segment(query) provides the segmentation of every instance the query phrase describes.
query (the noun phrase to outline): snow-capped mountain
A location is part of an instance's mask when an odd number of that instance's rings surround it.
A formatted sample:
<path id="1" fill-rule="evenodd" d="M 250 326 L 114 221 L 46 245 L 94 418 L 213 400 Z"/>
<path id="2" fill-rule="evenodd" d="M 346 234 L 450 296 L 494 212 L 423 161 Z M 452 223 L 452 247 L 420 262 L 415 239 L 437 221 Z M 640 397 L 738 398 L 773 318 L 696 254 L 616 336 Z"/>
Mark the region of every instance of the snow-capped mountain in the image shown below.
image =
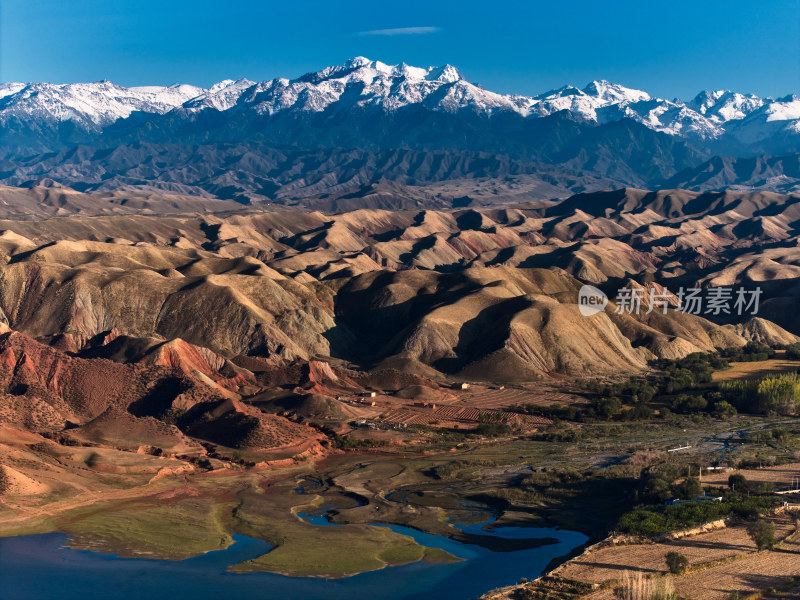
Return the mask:
<path id="1" fill-rule="evenodd" d="M 10 82 L 8 83 L 0 83 L 0 99 L 4 98 L 3 97 L 15 94 L 25 87 L 25 84 L 16 82 Z"/>
<path id="2" fill-rule="evenodd" d="M 256 84 L 240 97 L 239 108 L 251 108 L 262 114 L 273 114 L 290 109 L 315 112 L 323 111 L 334 105 L 337 111 L 352 108 L 377 108 L 388 111 L 395 111 L 414 104 L 421 104 L 431 109 L 449 112 L 470 109 L 479 114 L 490 115 L 499 109 L 523 113 L 530 99 L 503 95 L 486 91 L 466 81 L 454 66 L 419 68 L 403 64 L 393 66 L 361 57 L 348 60 L 344 65 L 331 67 L 291 80 L 280 78 Z"/>
<path id="3" fill-rule="evenodd" d="M 591 122 L 606 123 L 628 118 L 656 131 L 696 141 L 719 140 L 730 131 L 733 139 L 742 144 L 752 144 L 777 135 L 800 134 L 800 103 L 795 96 L 774 100 L 727 91 L 704 91 L 688 102 L 655 98 L 643 91 L 628 88 L 602 80 L 592 82 L 582 89 L 568 86 L 533 97 L 497 94 L 469 82 L 452 66 L 420 68 L 404 64 L 390 65 L 358 56 L 338 66 L 333 66 L 292 80 L 281 78 L 256 83 L 246 79 L 222 81 L 208 89 L 187 85 L 135 87 L 125 88 L 106 81 L 85 84 L 7 83 L 0 85 L 0 124 L 16 121 L 70 122 L 87 129 L 98 129 L 138 112 L 162 115 L 172 111 L 189 115 L 208 109 L 219 111 L 254 111 L 260 115 L 273 115 L 286 111 L 316 112 L 377 109 L 390 112 L 417 105 L 430 110 L 454 114 L 464 111 L 487 117 L 504 112 L 515 113 L 526 119 L 543 117 L 564 111 Z"/>
<path id="4" fill-rule="evenodd" d="M 796 95 L 775 100 L 723 90 L 702 92 L 689 101 L 656 98 L 643 91 L 600 80 L 580 88 L 567 86 L 535 96 L 497 94 L 469 81 L 452 65 L 421 68 L 405 64 L 391 65 L 360 57 L 293 79 L 279 78 L 256 83 L 247 79 L 221 81 L 208 89 L 187 85 L 135 87 L 127 88 L 108 82 L 60 84 L 40 83 L 0 83 L 0 134 L 5 137 L 5 153 L 65 148 L 72 144 L 94 144 L 102 135 L 106 146 L 144 139 L 154 143 L 265 140 L 280 144 L 314 146 L 318 138 L 324 147 L 405 147 L 413 137 L 413 147 L 429 148 L 420 138 L 430 139 L 431 131 L 416 131 L 434 126 L 425 120 L 449 119 L 447 127 L 461 149 L 483 150 L 478 130 L 495 139 L 490 151 L 504 152 L 503 135 L 529 148 L 532 144 L 547 145 L 540 126 L 535 137 L 528 135 L 531 123 L 567 117 L 594 127 L 633 122 L 687 144 L 699 155 L 749 156 L 800 151 L 800 101 Z M 309 128 L 298 134 L 302 142 L 286 137 L 299 120 L 317 119 L 316 129 Z M 538 150 L 524 151 L 523 156 L 545 159 Z M 276 120 L 292 121 L 272 127 Z M 385 135 L 378 143 L 372 136 Z"/>
<path id="5" fill-rule="evenodd" d="M 214 85 L 209 90 L 204 90 L 198 95 L 190 100 L 183 103 L 182 108 L 192 111 L 200 111 L 207 108 L 211 108 L 221 111 L 227 110 L 235 105 L 243 93 L 254 85 L 254 82 L 247 79 L 242 79 L 238 80 L 224 80 Z"/>
<path id="6" fill-rule="evenodd" d="M 773 101 L 765 102 L 758 108 L 739 120 L 730 122 L 726 128 L 729 135 L 743 144 L 750 145 L 762 143 L 773 138 L 784 138 L 800 135 L 800 96 L 795 94 Z"/>
<path id="7" fill-rule="evenodd" d="M 57 122 L 71 121 L 85 127 L 101 127 L 130 116 L 132 112 L 163 114 L 178 110 L 188 114 L 210 109 L 221 111 L 252 110 L 264 116 L 290 110 L 316 112 L 357 108 L 396 111 L 414 105 L 449 113 L 465 111 L 489 117 L 500 112 L 513 112 L 525 118 L 537 118 L 564 111 L 589 121 L 604 123 L 630 118 L 656 131 L 695 140 L 715 140 L 724 136 L 733 125 L 738 142 L 749 143 L 786 131 L 791 134 L 800 132 L 800 111 L 796 97 L 774 100 L 728 91 L 704 91 L 688 102 L 656 98 L 643 91 L 628 88 L 602 80 L 592 82 L 582 89 L 568 86 L 533 97 L 498 94 L 469 83 L 454 66 L 420 68 L 404 64 L 390 65 L 357 56 L 338 66 L 333 66 L 292 80 L 281 78 L 256 83 L 246 79 L 222 81 L 208 89 L 187 85 L 137 87 L 125 88 L 106 81 L 85 84 L 9 83 L 0 85 L 0 125 L 12 118 L 49 120 Z"/>
<path id="8" fill-rule="evenodd" d="M 68 84 L 32 83 L 28 84 L 8 83 L 0 86 L 0 122 L 12 117 L 23 119 L 38 119 L 58 121 L 72 121 L 86 127 L 103 126 L 128 117 L 135 111 L 162 114 L 182 105 L 205 91 L 201 88 L 189 85 L 131 87 L 127 88 L 105 81 L 100 82 Z"/>
<path id="9" fill-rule="evenodd" d="M 726 121 L 743 119 L 763 106 L 764 100 L 751 94 L 747 95 L 724 90 L 704 91 L 699 94 L 687 104 L 688 108 L 704 116 L 713 122 L 718 124 L 725 123 Z"/>
<path id="10" fill-rule="evenodd" d="M 635 103 L 646 102 L 652 99 L 646 92 L 626 88 L 603 80 L 591 82 L 582 90 L 569 85 L 535 97 L 529 108 L 529 113 L 538 116 L 546 116 L 558 111 L 565 110 L 582 116 L 587 119 L 596 121 L 605 118 L 598 115 L 598 110 L 603 114 L 603 109 L 614 108 L 617 114 L 625 107 Z"/>

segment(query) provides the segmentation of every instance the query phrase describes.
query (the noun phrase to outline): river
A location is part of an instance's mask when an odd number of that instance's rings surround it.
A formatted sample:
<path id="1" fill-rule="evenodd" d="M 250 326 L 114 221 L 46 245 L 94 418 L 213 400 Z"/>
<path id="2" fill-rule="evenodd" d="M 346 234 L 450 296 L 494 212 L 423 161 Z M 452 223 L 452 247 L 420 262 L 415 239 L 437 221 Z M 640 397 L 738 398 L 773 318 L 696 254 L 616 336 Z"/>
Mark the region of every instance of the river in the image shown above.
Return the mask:
<path id="1" fill-rule="evenodd" d="M 4 600 L 200 600 L 350 600 L 371 599 L 394 600 L 469 600 L 497 587 L 513 584 L 523 577 L 530 579 L 538 577 L 552 559 L 563 556 L 587 541 L 586 536 L 577 532 L 549 528 L 491 527 L 491 520 L 462 527 L 469 533 L 519 538 L 554 538 L 558 542 L 531 549 L 500 552 L 391 524 L 373 523 L 412 537 L 420 544 L 443 549 L 464 560 L 454 564 L 428 564 L 421 562 L 374 571 L 340 579 L 302 578 L 266 573 L 235 574 L 227 571 L 227 567 L 267 552 L 271 547 L 267 542 L 240 535 L 234 535 L 234 543 L 226 549 L 179 561 L 119 557 L 90 551 L 67 548 L 68 536 L 58 533 L 0 538 L 0 597 Z M 303 515 L 313 525 L 331 526 L 323 513 Z"/>

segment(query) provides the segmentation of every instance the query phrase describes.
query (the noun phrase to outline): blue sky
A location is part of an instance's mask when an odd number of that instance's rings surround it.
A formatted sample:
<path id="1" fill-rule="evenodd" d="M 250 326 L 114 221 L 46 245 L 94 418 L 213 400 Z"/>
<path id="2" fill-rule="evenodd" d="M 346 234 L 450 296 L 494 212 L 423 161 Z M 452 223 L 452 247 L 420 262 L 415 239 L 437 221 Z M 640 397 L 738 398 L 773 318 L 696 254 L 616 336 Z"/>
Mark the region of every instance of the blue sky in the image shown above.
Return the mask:
<path id="1" fill-rule="evenodd" d="M 532 95 L 569 83 L 581 86 L 592 80 L 603 78 L 661 96 L 689 98 L 702 89 L 731 89 L 776 97 L 800 91 L 800 0 L 747 1 L 675 0 L 662 3 L 603 0 L 541 1 L 436 1 L 398 0 L 388 3 L 373 2 L 292 0 L 288 1 L 123 0 L 1 0 L 0 5 L 0 81 L 42 81 L 61 82 L 110 80 L 123 85 L 189 83 L 206 86 L 225 78 L 267 79 L 279 76 L 294 77 L 360 55 L 392 64 L 403 61 L 416 66 L 455 64 L 468 79 L 494 91 Z"/>

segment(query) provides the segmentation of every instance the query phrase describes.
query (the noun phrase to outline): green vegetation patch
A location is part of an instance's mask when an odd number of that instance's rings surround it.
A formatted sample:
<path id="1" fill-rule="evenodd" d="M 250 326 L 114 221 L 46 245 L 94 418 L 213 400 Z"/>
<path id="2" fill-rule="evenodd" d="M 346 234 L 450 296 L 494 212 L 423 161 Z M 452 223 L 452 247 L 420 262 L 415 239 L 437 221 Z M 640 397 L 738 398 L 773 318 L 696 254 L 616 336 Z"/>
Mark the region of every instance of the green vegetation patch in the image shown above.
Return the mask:
<path id="1" fill-rule="evenodd" d="M 757 496 L 719 501 L 710 500 L 663 506 L 640 506 L 622 516 L 616 528 L 618 532 L 653 537 L 672 532 L 699 526 L 709 522 L 734 516 L 749 517 L 771 511 L 775 505 L 775 496 Z"/>
<path id="2" fill-rule="evenodd" d="M 57 529 L 54 519 L 50 517 L 38 517 L 19 522 L 12 521 L 0 524 L 0 538 L 7 537 L 25 535 L 30 535 L 53 532 Z M 1 518 L 4 513 L 0 513 Z"/>
<path id="3" fill-rule="evenodd" d="M 363 525 L 313 526 L 299 521 L 295 524 L 277 524 L 277 547 L 263 555 L 231 567 L 234 572 L 268 571 L 294 576 L 343 577 L 363 572 L 381 569 L 387 566 L 405 564 L 423 560 L 431 562 L 455 562 L 459 559 L 444 551 L 421 546 L 410 537 L 396 533 L 387 528 Z"/>
<path id="4" fill-rule="evenodd" d="M 740 410 L 757 413 L 770 413 L 782 415 L 790 415 L 795 414 L 800 406 L 800 375 L 796 373 L 783 373 L 750 380 L 738 380 L 723 382 L 719 385 L 720 390 L 731 403 Z"/>
<path id="5" fill-rule="evenodd" d="M 594 535 L 603 535 L 614 525 L 627 508 L 621 501 L 636 481 L 626 467 L 615 466 L 607 469 L 580 471 L 570 468 L 552 468 L 523 475 L 511 485 L 485 492 L 472 498 L 506 509 L 512 506 L 537 508 L 536 514 L 545 518 L 548 523 Z"/>
<path id="6" fill-rule="evenodd" d="M 72 536 L 71 547 L 91 549 L 131 557 L 149 556 L 155 558 L 177 560 L 228 547 L 232 543 L 232 539 L 222 522 L 222 515 L 232 511 L 232 505 L 218 502 L 211 498 L 187 498 L 179 501 L 154 505 L 153 500 L 121 504 L 87 513 L 70 513 L 58 524 L 58 529 Z"/>
<path id="7" fill-rule="evenodd" d="M 423 561 L 429 564 L 448 563 L 457 562 L 463 560 L 455 557 L 445 550 L 437 548 L 426 547 Z"/>
<path id="8" fill-rule="evenodd" d="M 248 491 L 241 494 L 241 503 L 233 513 L 235 532 L 266 540 L 275 547 L 266 554 L 233 566 L 229 569 L 236 572 L 268 571 L 293 576 L 342 577 L 383 568 L 390 565 L 405 564 L 428 559 L 458 561 L 455 556 L 435 552 L 419 544 L 410 537 L 396 533 L 387 528 L 360 524 L 349 524 L 330 526 L 309 525 L 294 514 L 316 508 L 326 500 L 320 496 L 307 499 L 303 505 L 297 506 L 298 497 L 288 485 L 277 484 L 270 487 L 265 494 Z M 389 476 L 398 472 L 398 465 L 377 463 L 363 469 L 356 469 L 354 473 L 364 472 Z"/>
<path id="9" fill-rule="evenodd" d="M 603 421 L 645 421 L 657 419 L 668 422 L 675 420 L 676 414 L 689 415 L 693 418 L 712 416 L 719 419 L 732 419 L 739 413 L 777 415 L 794 415 L 800 411 L 800 375 L 794 372 L 774 374 L 752 380 L 738 379 L 714 384 L 713 372 L 730 369 L 730 361 L 745 362 L 760 362 L 776 357 L 776 350 L 751 341 L 742 348 L 721 350 L 717 353 L 692 353 L 683 358 L 674 360 L 662 359 L 651 362 L 657 372 L 646 376 L 631 376 L 627 380 L 614 383 L 592 380 L 582 382 L 588 402 L 569 406 L 555 404 L 547 406 L 527 403 L 510 407 L 515 412 L 551 418 L 556 426 L 561 421 L 588 423 Z M 795 356 L 795 347 L 786 350 L 786 357 Z"/>

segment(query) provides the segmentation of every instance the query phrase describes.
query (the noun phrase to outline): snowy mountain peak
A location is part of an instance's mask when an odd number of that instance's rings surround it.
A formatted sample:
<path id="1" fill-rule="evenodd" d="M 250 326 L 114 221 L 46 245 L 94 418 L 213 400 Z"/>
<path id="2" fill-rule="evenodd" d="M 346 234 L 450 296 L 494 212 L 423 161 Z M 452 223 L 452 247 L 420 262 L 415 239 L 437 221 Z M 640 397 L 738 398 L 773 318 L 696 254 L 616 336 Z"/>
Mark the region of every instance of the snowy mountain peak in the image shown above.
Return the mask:
<path id="1" fill-rule="evenodd" d="M 764 100 L 751 94 L 742 94 L 726 90 L 717 90 L 713 91 L 703 91 L 687 104 L 688 107 L 716 123 L 723 123 L 730 121 L 743 119 L 756 111 L 764 105 Z"/>
<path id="2" fill-rule="evenodd" d="M 445 83 L 452 83 L 463 79 L 461 73 L 454 67 L 448 64 L 443 66 L 423 68 L 409 65 L 404 62 L 396 65 L 391 65 L 359 56 L 346 60 L 343 65 L 328 67 L 320 71 L 309 73 L 297 79 L 297 81 L 312 82 L 318 82 L 336 79 L 358 81 L 369 83 L 377 79 L 396 78 L 411 81 L 420 81 L 424 80 Z"/>
<path id="3" fill-rule="evenodd" d="M 565 85 L 560 88 L 551 90 L 534 97 L 535 100 L 541 100 L 550 99 L 558 97 L 578 96 L 586 94 L 583 91 L 576 87 L 571 85 Z"/>
<path id="4" fill-rule="evenodd" d="M 166 87 L 160 86 L 147 86 L 126 88 L 107 81 L 90 83 L 60 84 L 43 83 L 17 84 L 10 84 L 4 90 L 1 117 L 13 115 L 22 118 L 43 118 L 58 122 L 69 121 L 81 123 L 90 128 L 107 125 L 121 118 L 128 118 L 132 112 L 166 113 L 202 92 L 202 88 L 183 84 Z"/>
<path id="5" fill-rule="evenodd" d="M 320 112 L 329 110 L 344 111 L 351 109 L 392 112 L 411 106 L 456 114 L 463 112 L 488 117 L 500 113 L 515 113 L 524 118 L 538 118 L 565 111 L 581 119 L 602 124 L 626 118 L 634 120 L 653 130 L 694 140 L 714 140 L 726 135 L 748 145 L 768 137 L 800 132 L 800 99 L 795 94 L 776 100 L 724 90 L 704 91 L 688 102 L 656 98 L 643 91 L 625 87 L 602 79 L 591 82 L 582 89 L 569 85 L 533 97 L 497 94 L 471 83 L 451 64 L 421 68 L 402 63 L 394 65 L 358 56 L 336 65 L 292 79 L 279 78 L 257 83 L 246 79 L 220 81 L 207 89 L 189 85 L 122 87 L 109 81 L 69 84 L 31 83 L 0 83 L 0 128 L 11 121 L 56 123 L 70 121 L 89 131 L 95 131 L 136 112 L 163 114 L 174 111 L 178 119 L 208 109 L 220 111 L 251 111 L 262 116 L 287 111 Z"/>
<path id="6" fill-rule="evenodd" d="M 437 81 L 447 83 L 452 83 L 464 79 L 461 73 L 456 68 L 448 64 L 441 67 L 430 67 L 427 71 L 426 79 L 430 81 Z"/>
<path id="7" fill-rule="evenodd" d="M 629 88 L 616 84 L 611 83 L 606 80 L 591 81 L 582 91 L 588 95 L 597 97 L 600 100 L 607 103 L 627 103 L 651 100 L 651 96 L 645 92 Z"/>
<path id="8" fill-rule="evenodd" d="M 363 56 L 359 56 L 346 60 L 343 66 L 346 68 L 351 69 L 359 68 L 364 66 L 368 66 L 372 65 L 373 61 Z"/>
<path id="9" fill-rule="evenodd" d="M 191 112 L 195 112 L 207 108 L 211 108 L 221 111 L 227 110 L 235 105 L 245 91 L 255 85 L 255 82 L 243 78 L 238 80 L 224 80 L 217 83 L 207 90 L 196 96 L 183 104 L 181 108 Z"/>
<path id="10" fill-rule="evenodd" d="M 704 90 L 697 94 L 689 103 L 691 105 L 699 108 L 704 107 L 706 108 L 713 105 L 717 99 L 727 92 L 727 90 L 715 90 L 717 91 Z"/>
<path id="11" fill-rule="evenodd" d="M 226 79 L 219 82 L 211 86 L 208 90 L 208 92 L 213 93 L 217 92 L 235 83 L 235 80 L 230 79 Z"/>
<path id="12" fill-rule="evenodd" d="M 9 96 L 17 93 L 24 88 L 25 88 L 26 84 L 18 82 L 9 82 L 0 84 L 0 99 L 6 96 Z"/>

